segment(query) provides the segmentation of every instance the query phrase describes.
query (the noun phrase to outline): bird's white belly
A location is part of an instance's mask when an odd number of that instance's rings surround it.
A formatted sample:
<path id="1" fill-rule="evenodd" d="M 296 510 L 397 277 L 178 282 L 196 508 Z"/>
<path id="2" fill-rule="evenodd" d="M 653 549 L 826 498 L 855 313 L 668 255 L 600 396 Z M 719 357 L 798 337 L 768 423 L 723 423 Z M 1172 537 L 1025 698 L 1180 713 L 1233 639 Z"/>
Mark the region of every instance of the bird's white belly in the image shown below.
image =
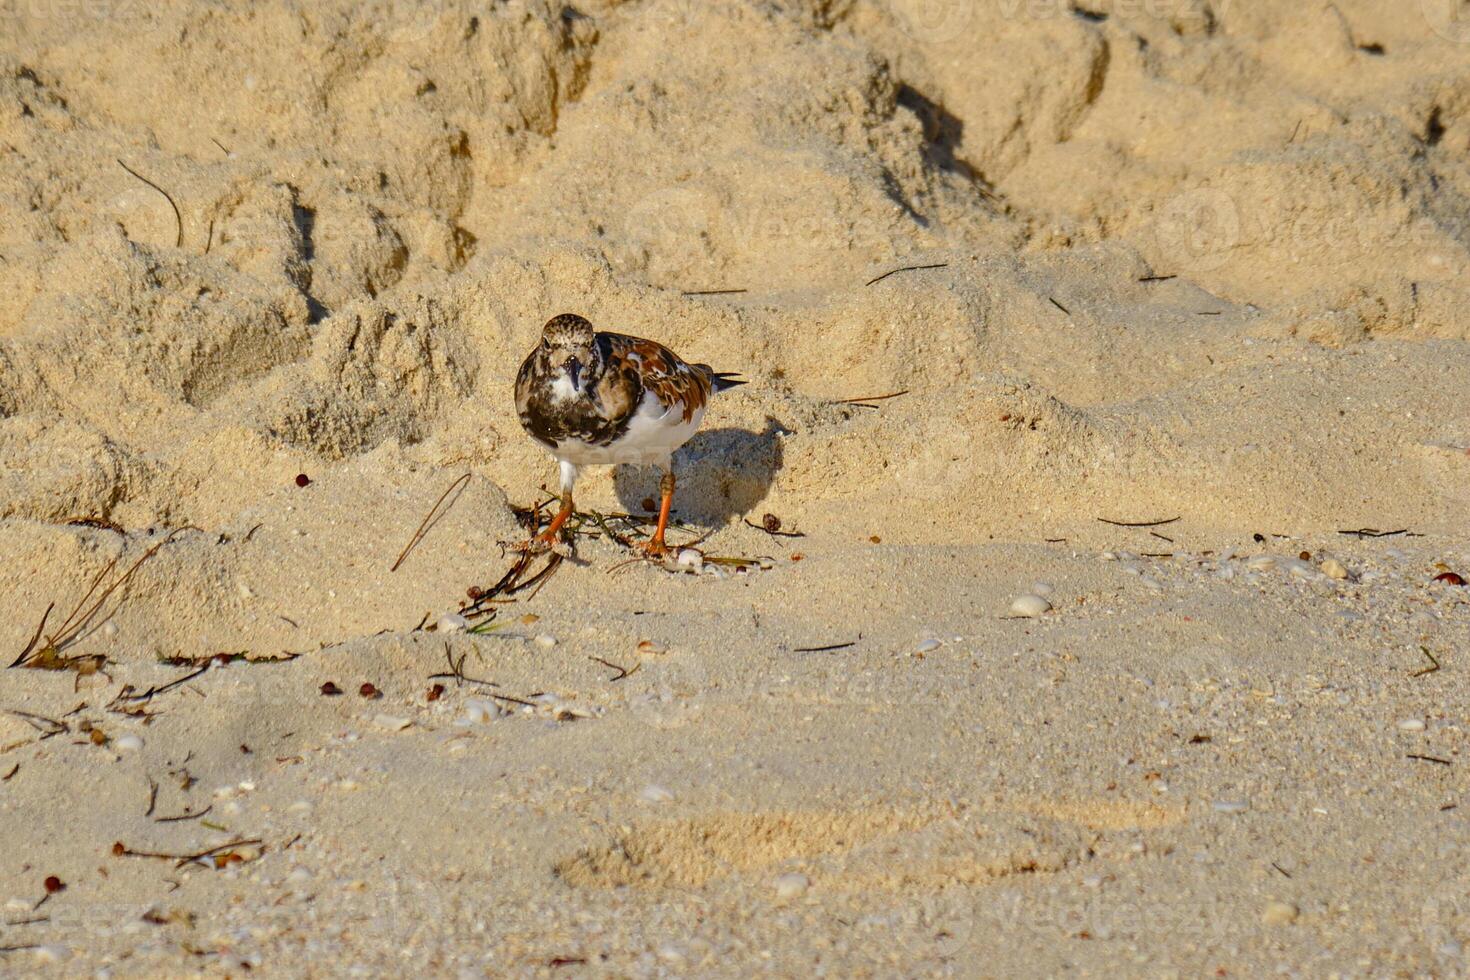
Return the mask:
<path id="1" fill-rule="evenodd" d="M 577 465 L 636 464 L 665 464 L 675 450 L 689 440 L 698 428 L 706 411 L 702 406 L 686 421 L 681 407 L 665 408 L 650 392 L 645 394 L 636 412 L 621 437 L 608 446 L 591 445 L 575 439 L 559 443 L 553 453 L 557 459 Z"/>

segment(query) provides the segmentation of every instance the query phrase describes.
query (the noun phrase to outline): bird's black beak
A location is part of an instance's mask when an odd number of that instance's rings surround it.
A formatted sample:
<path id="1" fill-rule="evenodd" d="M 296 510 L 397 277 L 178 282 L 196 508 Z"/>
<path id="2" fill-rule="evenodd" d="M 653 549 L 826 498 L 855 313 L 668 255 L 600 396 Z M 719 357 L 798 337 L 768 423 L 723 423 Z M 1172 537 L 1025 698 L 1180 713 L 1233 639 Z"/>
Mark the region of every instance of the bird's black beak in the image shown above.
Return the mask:
<path id="1" fill-rule="evenodd" d="M 580 361 L 575 357 L 571 357 L 565 363 L 565 368 L 574 389 L 580 390 L 580 375 L 583 367 Z"/>

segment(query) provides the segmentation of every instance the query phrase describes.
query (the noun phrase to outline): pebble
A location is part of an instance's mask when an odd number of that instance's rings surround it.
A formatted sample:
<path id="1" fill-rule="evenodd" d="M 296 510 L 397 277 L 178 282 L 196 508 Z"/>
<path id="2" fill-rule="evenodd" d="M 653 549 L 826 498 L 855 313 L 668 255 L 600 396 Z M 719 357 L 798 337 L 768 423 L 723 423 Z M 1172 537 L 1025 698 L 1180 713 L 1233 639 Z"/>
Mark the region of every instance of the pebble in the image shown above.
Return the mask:
<path id="1" fill-rule="evenodd" d="M 704 562 L 704 557 L 700 552 L 692 548 L 684 548 L 679 551 L 676 560 L 678 566 L 698 571 L 703 568 Z"/>
<path id="2" fill-rule="evenodd" d="M 1425 721 L 1414 718 L 1407 718 L 1397 722 L 1397 728 L 1402 731 L 1407 732 L 1421 732 L 1425 730 L 1426 726 Z"/>
<path id="3" fill-rule="evenodd" d="M 556 646 L 558 641 L 554 635 L 543 633 L 535 636 L 534 642 L 537 646 L 548 649 Z"/>
<path id="4" fill-rule="evenodd" d="M 466 699 L 463 705 L 466 720 L 472 724 L 486 724 L 499 718 L 500 714 L 498 707 L 491 700 L 473 699 Z"/>
<path id="5" fill-rule="evenodd" d="M 1217 812 L 1225 814 L 1236 814 L 1243 813 L 1250 809 L 1248 801 L 1240 800 L 1218 800 L 1213 803 L 1213 809 Z"/>
<path id="6" fill-rule="evenodd" d="M 436 623 L 436 631 L 440 633 L 455 633 L 465 631 L 468 627 L 468 620 L 464 616 L 454 613 L 447 613 L 439 618 Z"/>
<path id="7" fill-rule="evenodd" d="M 382 714 L 378 714 L 373 719 L 374 723 L 383 728 L 393 731 L 401 731 L 412 725 L 412 720 L 405 717 Z"/>
<path id="8" fill-rule="evenodd" d="M 1320 569 L 1322 573 L 1335 580 L 1346 580 L 1349 576 L 1348 569 L 1335 559 L 1328 559 L 1321 564 Z"/>
<path id="9" fill-rule="evenodd" d="M 927 653 L 939 649 L 942 645 L 941 641 L 931 638 L 923 641 L 918 644 L 914 650 L 918 653 Z"/>
<path id="10" fill-rule="evenodd" d="M 674 799 L 674 794 L 665 787 L 655 784 L 648 784 L 640 793 L 640 799 L 647 803 L 658 804 L 670 802 Z"/>
<path id="11" fill-rule="evenodd" d="M 1267 903 L 1263 910 L 1261 918 L 1264 925 L 1283 925 L 1293 923 L 1299 916 L 1299 909 L 1293 904 L 1277 900 L 1273 900 Z"/>
<path id="12" fill-rule="evenodd" d="M 1026 594 L 1018 597 L 1010 604 L 1009 611 L 1011 615 L 1027 618 L 1034 618 L 1043 614 L 1052 608 L 1051 604 L 1042 596 L 1034 594 Z"/>
<path id="13" fill-rule="evenodd" d="M 131 734 L 125 734 L 112 740 L 112 744 L 115 750 L 120 752 L 137 751 L 143 748 L 144 742 L 139 736 Z"/>
<path id="14" fill-rule="evenodd" d="M 776 877 L 774 884 L 777 897 L 784 900 L 797 898 L 806 893 L 811 883 L 809 878 L 804 874 L 797 872 L 789 872 Z"/>

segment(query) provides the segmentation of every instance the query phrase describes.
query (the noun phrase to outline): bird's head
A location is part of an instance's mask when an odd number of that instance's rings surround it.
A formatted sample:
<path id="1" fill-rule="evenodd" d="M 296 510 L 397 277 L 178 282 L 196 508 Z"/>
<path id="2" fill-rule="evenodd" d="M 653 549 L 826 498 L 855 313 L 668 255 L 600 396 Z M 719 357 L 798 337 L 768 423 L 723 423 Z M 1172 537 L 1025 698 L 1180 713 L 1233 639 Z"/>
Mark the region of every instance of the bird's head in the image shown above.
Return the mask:
<path id="1" fill-rule="evenodd" d="M 567 378 L 573 391 L 581 392 L 587 382 L 601 373 L 601 356 L 595 341 L 595 332 L 589 320 L 575 314 L 560 314 L 548 320 L 543 329 L 541 341 L 542 352 L 548 369 Z"/>

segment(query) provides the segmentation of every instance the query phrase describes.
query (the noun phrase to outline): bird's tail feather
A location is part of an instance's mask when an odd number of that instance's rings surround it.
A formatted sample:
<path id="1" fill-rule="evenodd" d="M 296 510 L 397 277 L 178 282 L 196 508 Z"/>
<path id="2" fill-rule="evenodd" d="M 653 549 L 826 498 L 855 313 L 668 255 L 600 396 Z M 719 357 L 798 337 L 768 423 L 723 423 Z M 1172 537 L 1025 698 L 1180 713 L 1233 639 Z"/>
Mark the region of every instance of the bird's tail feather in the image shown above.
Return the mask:
<path id="1" fill-rule="evenodd" d="M 711 366 L 705 364 L 700 364 L 695 367 L 703 372 L 710 378 L 712 390 L 718 393 L 749 382 L 739 376 L 739 372 L 715 372 Z"/>

